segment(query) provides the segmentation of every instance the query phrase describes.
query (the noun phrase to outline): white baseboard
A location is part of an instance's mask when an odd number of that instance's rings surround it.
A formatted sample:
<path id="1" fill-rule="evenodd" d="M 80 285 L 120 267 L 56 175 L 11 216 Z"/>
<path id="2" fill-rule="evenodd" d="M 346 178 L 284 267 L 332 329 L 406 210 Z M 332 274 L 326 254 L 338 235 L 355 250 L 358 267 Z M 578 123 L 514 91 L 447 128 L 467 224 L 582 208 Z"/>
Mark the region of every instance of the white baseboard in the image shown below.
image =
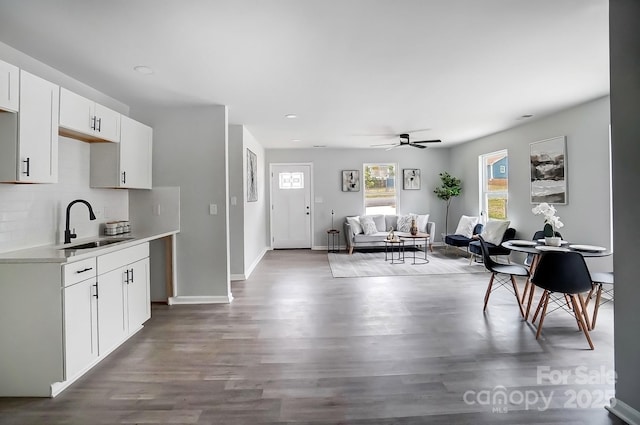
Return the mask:
<path id="1" fill-rule="evenodd" d="M 256 267 L 262 259 L 268 250 L 266 246 L 256 258 L 253 263 L 249 266 L 249 268 L 245 270 L 245 279 L 250 277 Z"/>
<path id="2" fill-rule="evenodd" d="M 223 303 L 227 304 L 231 302 L 233 298 L 231 294 L 228 296 L 179 296 L 171 297 L 167 300 L 169 305 L 179 305 L 202 304 L 216 304 Z"/>
<path id="3" fill-rule="evenodd" d="M 637 410 L 616 398 L 612 398 L 610 401 L 610 406 L 605 406 L 606 409 L 622 420 L 631 425 L 640 425 L 640 411 Z"/>
<path id="4" fill-rule="evenodd" d="M 243 281 L 248 279 L 253 272 L 256 266 L 257 266 L 264 256 L 270 249 L 265 247 L 245 272 L 241 274 L 230 274 L 230 281 Z"/>

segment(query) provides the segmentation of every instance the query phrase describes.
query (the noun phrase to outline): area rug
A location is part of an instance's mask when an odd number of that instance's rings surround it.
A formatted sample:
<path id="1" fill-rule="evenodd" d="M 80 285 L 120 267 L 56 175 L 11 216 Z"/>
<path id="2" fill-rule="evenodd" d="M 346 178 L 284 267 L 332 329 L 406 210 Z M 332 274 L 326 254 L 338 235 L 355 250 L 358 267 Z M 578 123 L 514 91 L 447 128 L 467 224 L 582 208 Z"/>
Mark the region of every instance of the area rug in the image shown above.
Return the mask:
<path id="1" fill-rule="evenodd" d="M 474 273 L 488 272 L 482 263 L 475 263 L 469 264 L 469 259 L 459 255 L 452 251 L 446 254 L 444 249 L 436 249 L 428 254 L 429 264 L 412 264 L 412 252 L 406 252 L 405 257 L 405 262 L 393 264 L 389 261 L 385 261 L 385 251 L 357 252 L 350 255 L 344 252 L 328 254 L 329 263 L 334 278 L 359 277 L 394 276 Z M 417 252 L 416 257 L 424 256 L 423 252 Z"/>

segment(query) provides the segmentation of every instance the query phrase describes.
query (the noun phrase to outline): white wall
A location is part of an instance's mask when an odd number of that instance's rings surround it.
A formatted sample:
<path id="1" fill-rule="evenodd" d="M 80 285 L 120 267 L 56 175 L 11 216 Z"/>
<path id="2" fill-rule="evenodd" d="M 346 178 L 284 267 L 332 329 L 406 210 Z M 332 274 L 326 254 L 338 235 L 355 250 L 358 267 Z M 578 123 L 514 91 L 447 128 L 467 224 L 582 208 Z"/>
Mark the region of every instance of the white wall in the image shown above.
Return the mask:
<path id="1" fill-rule="evenodd" d="M 530 239 L 537 230 L 541 230 L 543 226 L 542 217 L 531 214 L 530 189 L 529 143 L 560 136 L 566 136 L 566 153 L 568 196 L 568 205 L 556 205 L 559 216 L 565 225 L 560 231 L 566 240 L 611 248 L 610 236 L 609 137 L 609 98 L 605 97 L 503 132 L 482 138 L 453 148 L 451 167 L 453 174 L 463 179 L 464 191 L 460 198 L 452 202 L 452 216 L 454 220 L 462 214 L 479 215 L 479 190 L 478 155 L 507 148 L 509 157 L 509 200 L 508 213 L 512 228 L 516 228 L 518 238 Z M 589 260 L 589 264 L 594 270 L 612 270 L 612 257 Z"/>
<path id="2" fill-rule="evenodd" d="M 238 199 L 238 203 L 242 202 L 244 205 L 244 275 L 248 277 L 264 254 L 269 246 L 268 241 L 269 226 L 268 217 L 268 207 L 267 178 L 260 178 L 265 175 L 267 170 L 265 152 L 263 147 L 245 127 L 243 127 L 242 178 L 243 195 Z M 247 154 L 247 148 L 257 155 L 258 193 L 258 200 L 254 202 L 247 202 L 247 171 L 248 167 Z"/>
<path id="3" fill-rule="evenodd" d="M 435 242 L 439 240 L 439 231 L 444 228 L 445 204 L 434 195 L 433 190 L 440 185 L 439 173 L 449 169 L 449 149 L 435 148 L 431 147 L 422 151 L 408 146 L 387 151 L 383 149 L 267 149 L 267 161 L 265 179 L 268 179 L 268 163 L 314 163 L 313 175 L 315 201 L 312 205 L 314 215 L 313 232 L 315 248 L 324 248 L 327 244 L 326 230 L 331 228 L 331 210 L 334 209 L 334 227 L 342 231 L 345 216 L 364 214 L 363 192 L 341 192 L 341 170 L 353 169 L 362 170 L 364 163 L 393 162 L 398 164 L 399 213 L 430 213 L 430 221 L 434 221 L 436 226 L 436 235 Z M 402 172 L 404 168 L 421 168 L 421 190 L 402 190 Z M 341 232 L 342 243 L 344 247 L 344 236 Z M 265 190 L 269 193 L 269 185 Z"/>
<path id="4" fill-rule="evenodd" d="M 617 374 L 616 399 L 635 410 L 633 418 L 627 418 L 628 423 L 640 423 L 640 369 L 638 365 L 640 353 L 638 301 L 640 297 L 640 286 L 638 282 L 638 268 L 636 264 L 640 237 L 638 218 L 640 214 L 640 195 L 637 189 L 640 173 L 638 162 L 640 155 L 640 127 L 637 122 L 640 105 L 640 32 L 637 24 L 640 20 L 640 3 L 636 0 L 617 0 L 610 2 L 610 35 L 612 146 L 613 166 L 614 234 L 615 306 L 614 310 L 615 334 L 615 365 Z M 619 412 L 623 406 L 618 403 L 614 408 Z"/>
<path id="5" fill-rule="evenodd" d="M 240 125 L 229 125 L 230 200 L 235 200 L 235 205 L 230 202 L 231 266 L 232 280 L 242 280 L 247 279 L 268 248 L 268 202 L 266 190 L 265 165 L 265 150 L 248 129 Z M 247 202 L 247 148 L 256 154 L 258 162 L 258 200 L 254 202 Z"/>
<path id="6" fill-rule="evenodd" d="M 227 108 L 223 106 L 181 107 L 157 107 L 131 108 L 134 118 L 154 127 L 153 170 L 154 186 L 180 186 L 181 230 L 177 237 L 177 298 L 172 302 L 224 302 L 230 299 L 230 268 L 229 259 L 227 147 L 228 135 Z M 217 215 L 210 215 L 209 204 L 217 205 Z"/>

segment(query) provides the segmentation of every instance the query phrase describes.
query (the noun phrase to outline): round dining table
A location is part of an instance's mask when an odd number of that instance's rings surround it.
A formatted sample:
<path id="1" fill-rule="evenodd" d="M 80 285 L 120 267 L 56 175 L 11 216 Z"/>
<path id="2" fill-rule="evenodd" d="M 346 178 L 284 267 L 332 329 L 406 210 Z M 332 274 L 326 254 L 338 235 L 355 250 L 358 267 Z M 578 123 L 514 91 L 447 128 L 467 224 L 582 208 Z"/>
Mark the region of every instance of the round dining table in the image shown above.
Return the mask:
<path id="1" fill-rule="evenodd" d="M 521 301 L 524 305 L 528 292 L 528 299 L 525 314 L 525 320 L 528 320 L 535 290 L 535 285 L 531 282 L 531 278 L 535 272 L 540 256 L 547 250 L 566 252 L 578 252 L 584 257 L 604 257 L 612 254 L 612 252 L 603 247 L 570 243 L 567 241 L 562 241 L 561 247 L 552 247 L 545 245 L 544 240 L 541 239 L 537 241 L 519 240 L 513 240 L 504 242 L 500 245 L 513 251 L 521 252 L 534 255 L 530 267 L 530 275 L 527 279 Z"/>

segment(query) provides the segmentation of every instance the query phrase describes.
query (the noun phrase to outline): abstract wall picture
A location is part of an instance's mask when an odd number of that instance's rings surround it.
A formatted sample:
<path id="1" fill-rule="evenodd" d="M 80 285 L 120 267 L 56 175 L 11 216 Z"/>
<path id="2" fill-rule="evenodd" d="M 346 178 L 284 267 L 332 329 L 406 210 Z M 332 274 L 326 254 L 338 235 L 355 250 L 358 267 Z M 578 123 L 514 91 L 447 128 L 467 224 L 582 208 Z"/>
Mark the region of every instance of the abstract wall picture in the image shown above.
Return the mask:
<path id="1" fill-rule="evenodd" d="M 403 190 L 419 190 L 421 185 L 420 173 L 420 169 L 403 169 Z"/>
<path id="2" fill-rule="evenodd" d="M 530 143 L 530 179 L 531 183 L 530 198 L 530 203 L 535 203 L 546 202 L 552 204 L 567 204 L 567 179 L 566 156 L 566 141 L 564 136 L 554 138 L 532 143 Z"/>
<path id="3" fill-rule="evenodd" d="M 360 174 L 359 170 L 342 170 L 342 192 L 356 192 L 360 191 Z"/>
<path id="4" fill-rule="evenodd" d="M 258 172 L 257 155 L 247 148 L 247 202 L 254 202 L 258 201 L 258 185 L 257 178 Z"/>

